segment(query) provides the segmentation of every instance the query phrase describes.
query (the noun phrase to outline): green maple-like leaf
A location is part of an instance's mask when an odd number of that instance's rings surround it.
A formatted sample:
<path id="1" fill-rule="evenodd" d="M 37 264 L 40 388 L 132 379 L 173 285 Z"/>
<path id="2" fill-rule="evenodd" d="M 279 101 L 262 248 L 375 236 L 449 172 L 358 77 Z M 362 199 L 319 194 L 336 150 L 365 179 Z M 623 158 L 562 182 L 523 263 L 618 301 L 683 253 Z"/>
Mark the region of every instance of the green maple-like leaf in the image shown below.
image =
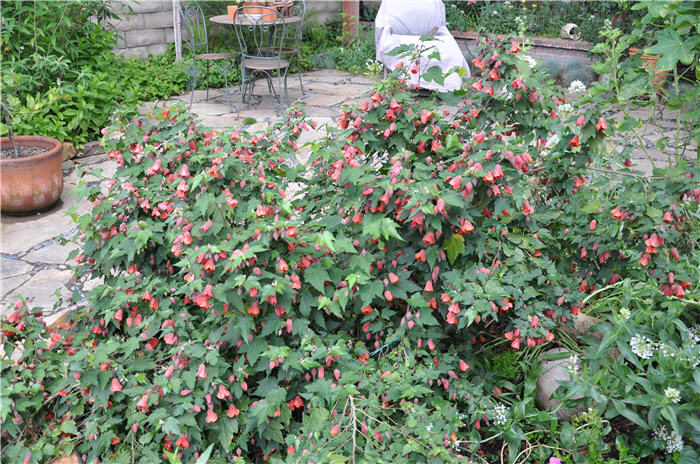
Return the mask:
<path id="1" fill-rule="evenodd" d="M 667 29 L 659 32 L 656 36 L 658 42 L 654 45 L 645 49 L 645 53 L 659 55 L 661 56 L 655 66 L 660 70 L 669 70 L 674 69 L 679 61 L 684 64 L 688 65 L 693 61 L 695 54 L 694 48 L 700 44 L 700 37 L 689 37 L 685 40 L 674 30 Z"/>
<path id="2" fill-rule="evenodd" d="M 443 243 L 443 247 L 447 252 L 448 259 L 451 264 L 453 264 L 457 257 L 465 251 L 465 241 L 463 236 L 458 234 L 453 234 L 450 239 L 447 240 Z"/>
<path id="3" fill-rule="evenodd" d="M 315 289 L 322 293 L 324 292 L 325 282 L 331 280 L 330 276 L 326 270 L 322 265 L 318 263 L 314 263 L 307 269 L 304 275 L 306 281 L 312 285 Z"/>

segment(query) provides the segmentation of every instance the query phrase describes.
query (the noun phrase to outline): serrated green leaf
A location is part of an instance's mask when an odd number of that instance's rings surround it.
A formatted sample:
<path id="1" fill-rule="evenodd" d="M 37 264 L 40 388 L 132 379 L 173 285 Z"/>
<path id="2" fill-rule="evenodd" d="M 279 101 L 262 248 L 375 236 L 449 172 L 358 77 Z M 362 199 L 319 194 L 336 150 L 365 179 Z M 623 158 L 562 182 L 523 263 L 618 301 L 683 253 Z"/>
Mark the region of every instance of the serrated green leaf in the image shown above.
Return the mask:
<path id="1" fill-rule="evenodd" d="M 446 250 L 449 261 L 452 265 L 460 254 L 464 253 L 465 249 L 465 241 L 463 236 L 459 234 L 452 234 L 452 236 L 448 239 L 443 242 L 442 248 Z"/>
<path id="2" fill-rule="evenodd" d="M 674 69 L 679 61 L 684 64 L 688 65 L 693 61 L 695 54 L 694 48 L 700 43 L 700 38 L 696 36 L 682 37 L 673 29 L 666 28 L 656 33 L 655 38 L 657 40 L 656 44 L 645 49 L 646 54 L 660 55 L 659 59 L 655 66 L 660 70 L 670 70 Z"/>

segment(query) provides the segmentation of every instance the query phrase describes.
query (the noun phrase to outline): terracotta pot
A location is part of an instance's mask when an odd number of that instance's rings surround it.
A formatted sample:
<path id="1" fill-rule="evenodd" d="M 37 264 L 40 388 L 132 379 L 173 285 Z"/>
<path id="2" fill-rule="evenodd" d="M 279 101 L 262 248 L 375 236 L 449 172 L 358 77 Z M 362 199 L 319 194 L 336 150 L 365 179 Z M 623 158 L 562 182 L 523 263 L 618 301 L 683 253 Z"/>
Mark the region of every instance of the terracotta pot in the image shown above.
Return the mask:
<path id="1" fill-rule="evenodd" d="M 37 155 L 18 159 L 6 159 L 0 160 L 0 208 L 3 213 L 19 214 L 39 211 L 47 208 L 55 203 L 59 199 L 63 189 L 62 162 L 63 144 L 57 140 L 49 137 L 35 136 L 15 136 L 16 143 L 21 146 L 33 146 L 48 149 L 48 151 Z M 0 144 L 4 149 L 12 146 L 8 137 L 1 137 Z"/>
<path id="2" fill-rule="evenodd" d="M 277 8 L 275 7 L 268 6 L 263 9 L 261 9 L 261 10 L 263 14 L 262 19 L 266 21 L 273 21 L 277 19 L 277 13 L 276 15 Z M 275 10 L 275 12 L 269 11 L 271 10 Z"/>
<path id="3" fill-rule="evenodd" d="M 667 80 L 669 73 L 668 71 L 661 71 L 656 68 L 655 64 L 661 56 L 657 55 L 652 55 L 642 54 L 641 57 L 643 64 L 643 66 L 648 67 L 654 71 L 654 75 L 653 84 L 654 88 L 657 89 L 657 93 L 661 91 L 666 80 Z M 629 47 L 629 53 L 630 57 L 640 53 L 641 49 L 634 47 Z"/>
<path id="4" fill-rule="evenodd" d="M 262 8 L 265 4 L 265 2 L 263 1 L 247 1 L 249 2 L 244 2 L 243 6 L 246 7 L 245 13 L 249 14 L 262 14 Z"/>
<path id="5" fill-rule="evenodd" d="M 227 8 L 228 18 L 229 20 L 233 20 L 236 10 L 237 12 L 238 6 L 236 5 L 229 5 Z"/>

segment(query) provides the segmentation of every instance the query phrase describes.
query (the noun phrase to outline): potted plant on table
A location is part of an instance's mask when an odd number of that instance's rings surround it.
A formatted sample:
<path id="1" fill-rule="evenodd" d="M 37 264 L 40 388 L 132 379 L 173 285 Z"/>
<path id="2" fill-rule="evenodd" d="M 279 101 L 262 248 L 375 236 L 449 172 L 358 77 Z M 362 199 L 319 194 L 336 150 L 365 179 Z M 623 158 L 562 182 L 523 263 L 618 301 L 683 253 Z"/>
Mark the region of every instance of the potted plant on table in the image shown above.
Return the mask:
<path id="1" fill-rule="evenodd" d="M 242 3 L 242 0 L 229 0 L 229 4 L 227 9 L 228 17 L 229 20 L 233 20 L 235 13 L 239 7 Z"/>
<path id="2" fill-rule="evenodd" d="M 21 136 L 14 136 L 10 115 L 4 100 L 2 106 L 2 113 L 5 118 L 8 130 L 8 136 L 0 138 L 0 209 L 3 213 L 18 214 L 25 214 L 43 210 L 53 205 L 59 199 L 63 189 L 62 160 L 63 144 L 55 138 L 29 135 Z"/>

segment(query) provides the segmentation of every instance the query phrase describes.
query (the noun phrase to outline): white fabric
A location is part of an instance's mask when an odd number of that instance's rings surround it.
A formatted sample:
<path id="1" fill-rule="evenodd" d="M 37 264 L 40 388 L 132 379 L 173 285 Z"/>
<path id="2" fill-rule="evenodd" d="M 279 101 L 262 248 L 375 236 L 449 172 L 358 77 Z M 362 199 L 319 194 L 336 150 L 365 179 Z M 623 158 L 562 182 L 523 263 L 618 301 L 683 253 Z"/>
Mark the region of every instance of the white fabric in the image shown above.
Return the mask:
<path id="1" fill-rule="evenodd" d="M 387 55 L 399 45 L 406 44 L 421 45 L 420 35 L 434 35 L 437 40 L 424 42 L 424 46 L 436 48 L 440 55 L 440 61 L 427 58 L 434 50 L 429 50 L 422 54 L 418 74 L 408 74 L 410 84 L 418 85 L 423 88 L 444 92 L 461 88 L 461 77 L 454 73 L 445 78 L 444 86 L 432 81 L 428 82 L 420 78 L 421 74 L 431 67 L 438 65 L 445 73 L 456 66 L 465 68 L 469 77 L 468 64 L 455 40 L 446 28 L 445 7 L 441 0 L 383 0 L 375 20 L 376 59 L 384 64 L 387 69 L 393 70 L 400 61 L 410 69 L 413 63 L 408 63 L 405 58 Z"/>

